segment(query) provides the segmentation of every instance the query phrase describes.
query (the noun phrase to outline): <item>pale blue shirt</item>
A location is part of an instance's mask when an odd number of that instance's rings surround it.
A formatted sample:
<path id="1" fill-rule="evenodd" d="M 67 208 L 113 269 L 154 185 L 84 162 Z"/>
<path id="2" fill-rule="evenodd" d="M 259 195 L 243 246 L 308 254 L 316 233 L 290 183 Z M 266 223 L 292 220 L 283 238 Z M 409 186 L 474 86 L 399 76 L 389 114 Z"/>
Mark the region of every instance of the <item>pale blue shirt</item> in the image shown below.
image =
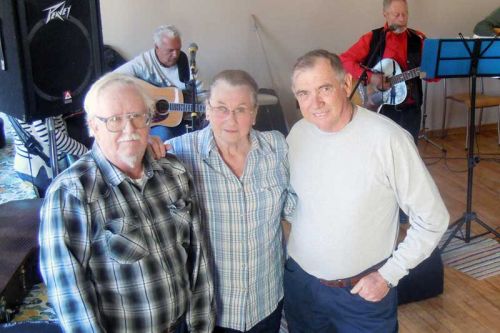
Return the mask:
<path id="1" fill-rule="evenodd" d="M 161 64 L 156 56 L 155 49 L 153 48 L 139 55 L 116 69 L 115 72 L 126 74 L 136 77 L 158 87 L 168 87 L 172 86 L 182 90 L 188 89 L 185 83 L 180 81 L 177 64 L 170 67 L 166 67 Z M 198 94 L 203 91 L 203 85 L 201 81 L 197 80 L 196 85 Z"/>
<path id="2" fill-rule="evenodd" d="M 239 179 L 223 161 L 216 146 L 211 126 L 204 129 L 171 139 L 172 151 L 193 175 L 195 191 L 201 208 L 202 222 L 207 232 L 210 250 L 214 260 L 213 264 L 217 307 L 217 320 L 216 325 L 242 331 L 248 330 L 273 312 L 283 297 L 283 286 L 284 252 L 282 244 L 282 229 L 280 223 L 280 219 L 288 219 L 295 209 L 296 197 L 289 185 L 288 148 L 283 135 L 277 131 L 269 132 L 260 132 L 252 130 L 250 134 L 251 148 L 248 154 L 243 174 Z"/>

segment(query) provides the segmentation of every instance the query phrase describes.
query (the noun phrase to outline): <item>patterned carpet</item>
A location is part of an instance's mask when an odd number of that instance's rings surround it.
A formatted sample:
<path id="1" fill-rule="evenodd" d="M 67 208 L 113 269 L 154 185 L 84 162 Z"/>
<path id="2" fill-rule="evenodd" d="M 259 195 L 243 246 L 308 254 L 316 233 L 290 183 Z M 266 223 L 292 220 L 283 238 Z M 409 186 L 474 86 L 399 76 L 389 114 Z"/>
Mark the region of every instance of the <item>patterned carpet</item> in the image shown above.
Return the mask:
<path id="1" fill-rule="evenodd" d="M 458 238 L 453 238 L 442 253 L 443 264 L 456 269 L 476 279 L 480 280 L 500 274 L 500 243 L 496 240 L 491 238 L 491 234 L 472 239 L 468 244 Z M 444 235 L 439 246 L 441 247 L 443 243 L 447 240 L 452 230 L 448 230 Z M 462 237 L 460 230 L 457 235 Z"/>
<path id="2" fill-rule="evenodd" d="M 36 197 L 35 191 L 29 182 L 25 182 L 18 177 L 13 167 L 13 162 L 15 151 L 13 142 L 14 140 L 14 132 L 6 115 L 0 112 L 0 116 L 3 120 L 6 139 L 6 146 L 0 150 L 0 204 L 6 202 L 13 200 L 31 199 Z"/>
<path id="3" fill-rule="evenodd" d="M 19 313 L 17 313 L 12 321 L 15 322 L 43 320 L 47 320 L 56 321 L 57 317 L 50 304 L 48 301 L 46 290 L 46 286 L 42 283 L 40 283 L 33 286 L 33 287 L 24 300 L 20 308 Z"/>

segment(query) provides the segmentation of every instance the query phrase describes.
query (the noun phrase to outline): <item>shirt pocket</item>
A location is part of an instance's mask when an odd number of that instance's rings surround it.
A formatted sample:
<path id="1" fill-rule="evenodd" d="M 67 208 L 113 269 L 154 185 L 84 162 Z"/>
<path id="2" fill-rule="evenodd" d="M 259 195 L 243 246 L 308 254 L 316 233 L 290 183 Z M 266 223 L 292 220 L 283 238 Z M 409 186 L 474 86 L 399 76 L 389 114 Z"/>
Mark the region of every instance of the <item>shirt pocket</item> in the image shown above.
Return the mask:
<path id="1" fill-rule="evenodd" d="M 147 245 L 142 228 L 137 222 L 139 218 L 137 217 L 124 217 L 108 221 L 105 226 L 105 236 L 108 252 L 111 259 L 121 264 L 132 264 L 142 259 L 149 254 Z"/>
<path id="2" fill-rule="evenodd" d="M 168 206 L 175 224 L 176 232 L 176 239 L 177 243 L 187 250 L 190 244 L 190 225 L 192 221 L 191 211 L 192 203 L 181 199 L 173 203 Z"/>

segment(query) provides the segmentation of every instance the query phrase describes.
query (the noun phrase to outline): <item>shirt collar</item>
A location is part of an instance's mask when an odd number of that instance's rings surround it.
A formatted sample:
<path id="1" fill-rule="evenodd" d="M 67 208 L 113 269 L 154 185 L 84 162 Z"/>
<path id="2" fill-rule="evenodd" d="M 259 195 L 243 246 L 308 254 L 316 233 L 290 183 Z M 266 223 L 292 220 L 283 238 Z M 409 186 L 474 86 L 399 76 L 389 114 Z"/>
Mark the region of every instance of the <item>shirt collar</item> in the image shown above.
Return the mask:
<path id="1" fill-rule="evenodd" d="M 95 141 L 91 151 L 91 152 L 94 159 L 101 172 L 103 180 L 109 185 L 113 186 L 117 186 L 126 179 L 130 178 L 126 175 L 108 160 L 107 160 L 99 146 Z M 153 175 L 154 171 L 158 171 L 162 170 L 161 166 L 155 161 L 151 152 L 148 147 L 145 155 L 143 159 L 144 170 L 144 174 L 149 180 Z"/>
<path id="2" fill-rule="evenodd" d="M 217 151 L 217 148 L 211 125 L 209 125 L 201 130 L 200 133 L 199 149 L 201 158 L 205 160 L 209 158 L 211 151 Z M 250 153 L 254 152 L 259 153 L 265 155 L 273 153 L 271 146 L 261 139 L 256 130 L 251 129 L 250 133 L 250 137 L 251 145 Z"/>

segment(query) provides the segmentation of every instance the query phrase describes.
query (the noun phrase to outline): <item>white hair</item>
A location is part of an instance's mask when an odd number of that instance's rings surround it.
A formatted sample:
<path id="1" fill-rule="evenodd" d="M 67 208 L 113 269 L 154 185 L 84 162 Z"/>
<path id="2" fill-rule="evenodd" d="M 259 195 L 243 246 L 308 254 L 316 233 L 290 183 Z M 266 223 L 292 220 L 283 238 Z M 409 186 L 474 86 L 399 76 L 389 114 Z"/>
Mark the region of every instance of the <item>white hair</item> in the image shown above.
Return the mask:
<path id="1" fill-rule="evenodd" d="M 163 25 L 156 28 L 156 29 L 153 35 L 153 39 L 156 46 L 160 46 L 162 44 L 162 40 L 166 37 L 171 39 L 176 38 L 181 38 L 181 35 L 179 30 L 173 25 Z"/>
<path id="2" fill-rule="evenodd" d="M 99 79 L 91 86 L 84 99 L 84 108 L 87 115 L 87 122 L 93 118 L 99 108 L 99 97 L 107 88 L 114 86 L 119 86 L 123 87 L 128 86 L 133 86 L 143 99 L 145 105 L 150 112 L 153 112 L 154 108 L 154 100 L 143 87 L 140 80 L 129 75 L 111 72 L 106 74 Z M 88 127 L 90 135 L 93 135 L 90 125 Z"/>

